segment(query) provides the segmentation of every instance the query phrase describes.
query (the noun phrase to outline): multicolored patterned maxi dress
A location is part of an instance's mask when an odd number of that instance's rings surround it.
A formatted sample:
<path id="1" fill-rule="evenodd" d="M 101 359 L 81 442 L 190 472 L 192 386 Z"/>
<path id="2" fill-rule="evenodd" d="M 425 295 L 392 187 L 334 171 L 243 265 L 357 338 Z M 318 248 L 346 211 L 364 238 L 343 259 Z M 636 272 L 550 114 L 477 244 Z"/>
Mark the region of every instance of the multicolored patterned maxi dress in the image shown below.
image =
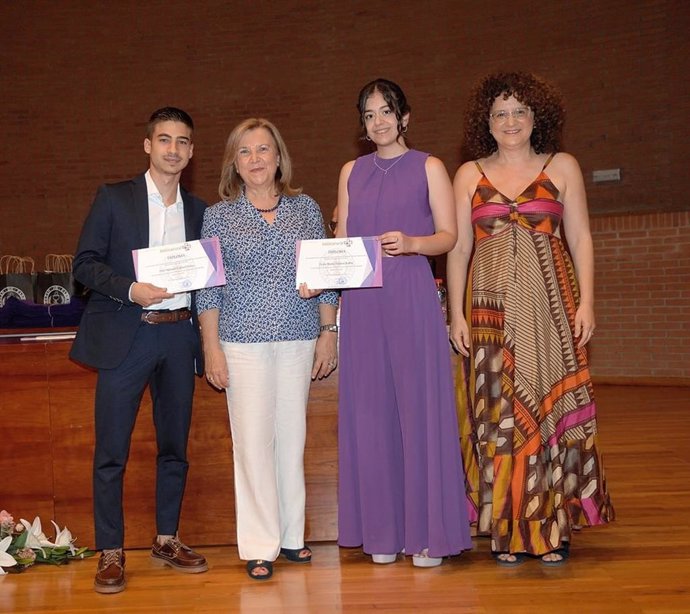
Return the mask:
<path id="1" fill-rule="evenodd" d="M 539 556 L 553 550 L 569 539 L 572 525 L 597 525 L 613 520 L 614 512 L 609 499 L 597 447 L 595 407 L 586 350 L 577 348 L 573 335 L 575 314 L 579 297 L 573 263 L 558 233 L 564 206 L 558 199 L 558 191 L 545 172 L 550 157 L 539 176 L 513 202 L 494 188 L 477 162 L 482 175 L 471 202 L 475 245 L 468 286 L 472 290 L 468 296 L 472 344 L 468 379 L 461 364 L 457 387 L 460 415 L 461 441 L 472 519 L 479 533 L 491 535 L 493 552 L 524 552 Z"/>

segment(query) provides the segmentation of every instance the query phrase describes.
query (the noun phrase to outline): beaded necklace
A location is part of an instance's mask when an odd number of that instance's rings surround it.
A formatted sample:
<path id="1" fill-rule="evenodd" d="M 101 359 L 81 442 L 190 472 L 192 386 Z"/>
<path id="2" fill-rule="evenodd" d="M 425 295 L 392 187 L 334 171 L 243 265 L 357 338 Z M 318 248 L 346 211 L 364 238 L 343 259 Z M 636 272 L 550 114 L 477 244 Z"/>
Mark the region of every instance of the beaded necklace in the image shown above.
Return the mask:
<path id="1" fill-rule="evenodd" d="M 263 213 L 271 213 L 277 210 L 280 205 L 282 201 L 282 196 L 281 196 L 274 207 L 266 209 L 263 209 L 256 207 L 255 208 L 258 212 Z"/>

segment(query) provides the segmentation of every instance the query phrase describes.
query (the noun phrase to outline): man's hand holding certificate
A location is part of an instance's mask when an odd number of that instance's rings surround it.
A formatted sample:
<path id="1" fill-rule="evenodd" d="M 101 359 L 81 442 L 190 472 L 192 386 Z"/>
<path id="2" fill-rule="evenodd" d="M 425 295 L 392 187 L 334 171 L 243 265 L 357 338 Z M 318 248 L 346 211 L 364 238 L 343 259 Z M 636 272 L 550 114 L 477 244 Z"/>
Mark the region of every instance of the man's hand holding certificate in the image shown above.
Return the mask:
<path id="1" fill-rule="evenodd" d="M 379 237 L 349 237 L 342 238 L 311 240 L 302 240 L 297 242 L 296 253 L 297 264 L 296 287 L 304 283 L 311 289 L 335 289 L 382 286 L 381 243 Z"/>
<path id="2" fill-rule="evenodd" d="M 168 293 L 174 294 L 202 288 L 222 285 L 226 283 L 218 237 L 211 238 L 135 250 L 132 251 L 137 281 L 151 283 L 159 287 L 166 288 Z"/>

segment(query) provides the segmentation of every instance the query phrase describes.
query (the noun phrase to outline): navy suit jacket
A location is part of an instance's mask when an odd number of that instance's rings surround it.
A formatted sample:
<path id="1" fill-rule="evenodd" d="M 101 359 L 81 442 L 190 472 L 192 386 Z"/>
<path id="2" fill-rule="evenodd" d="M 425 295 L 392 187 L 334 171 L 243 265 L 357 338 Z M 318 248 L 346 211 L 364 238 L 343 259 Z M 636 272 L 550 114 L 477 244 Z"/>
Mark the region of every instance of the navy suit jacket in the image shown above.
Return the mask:
<path id="1" fill-rule="evenodd" d="M 98 369 L 115 368 L 125 359 L 132 345 L 137 329 L 141 324 L 142 307 L 128 299 L 130 285 L 136 281 L 131 250 L 149 247 L 149 221 L 147 185 L 143 174 L 128 181 L 104 185 L 99 188 L 82 230 L 73 264 L 74 278 L 92 290 L 69 356 L 75 360 Z M 206 203 L 180 188 L 184 206 L 186 240 L 199 239 Z M 201 345 L 197 343 L 196 356 L 197 372 L 202 373 Z M 194 293 L 192 293 L 192 308 L 194 327 L 198 337 Z"/>

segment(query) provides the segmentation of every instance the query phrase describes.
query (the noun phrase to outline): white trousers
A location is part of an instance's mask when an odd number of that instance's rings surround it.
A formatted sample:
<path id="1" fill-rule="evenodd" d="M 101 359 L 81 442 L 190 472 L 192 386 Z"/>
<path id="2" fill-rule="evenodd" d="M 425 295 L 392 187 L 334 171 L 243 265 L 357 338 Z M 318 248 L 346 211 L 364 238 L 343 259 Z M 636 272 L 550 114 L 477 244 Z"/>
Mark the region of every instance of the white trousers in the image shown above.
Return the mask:
<path id="1" fill-rule="evenodd" d="M 272 561 L 277 558 L 281 547 L 295 549 L 304 547 L 305 509 L 304 450 L 306 435 L 306 412 L 316 340 L 262 343 L 221 343 L 227 362 L 230 382 L 226 394 L 233 444 L 238 549 L 241 560 L 262 559 Z"/>

